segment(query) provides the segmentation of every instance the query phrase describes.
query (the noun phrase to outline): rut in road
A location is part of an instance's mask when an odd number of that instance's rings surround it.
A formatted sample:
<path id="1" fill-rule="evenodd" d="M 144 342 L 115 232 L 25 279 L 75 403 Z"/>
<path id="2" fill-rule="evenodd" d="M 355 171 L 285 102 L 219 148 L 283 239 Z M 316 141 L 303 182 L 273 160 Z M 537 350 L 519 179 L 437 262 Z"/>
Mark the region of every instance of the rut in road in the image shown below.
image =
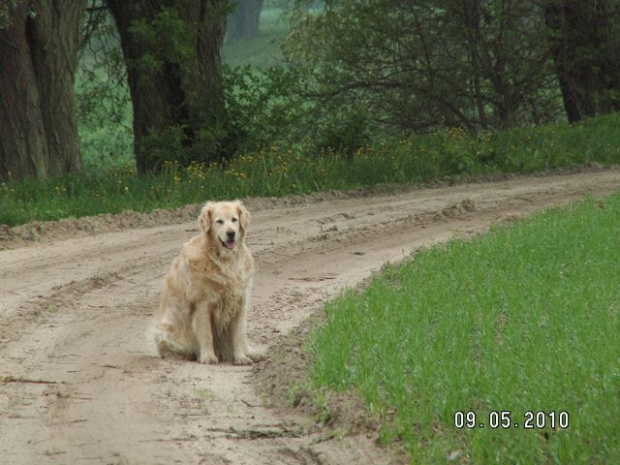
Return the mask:
<path id="1" fill-rule="evenodd" d="M 194 222 L 77 237 L 69 231 L 66 237 L 0 252 L 0 455 L 2 464 L 163 464 L 186 463 L 216 464 L 385 464 L 399 461 L 360 431 L 336 438 L 299 412 L 269 408 L 258 388 L 253 368 L 227 365 L 211 366 L 158 359 L 144 336 L 155 310 L 164 274 L 185 240 L 198 232 Z M 590 195 L 606 195 L 620 188 L 620 169 L 568 175 L 559 175 L 429 189 L 410 189 L 391 194 L 327 194 L 277 200 L 249 199 L 245 202 L 254 217 L 246 240 L 257 261 L 257 274 L 248 322 L 250 342 L 272 355 L 280 339 L 345 287 L 360 283 L 387 261 L 398 261 L 420 247 L 485 231 L 491 224 Z"/>

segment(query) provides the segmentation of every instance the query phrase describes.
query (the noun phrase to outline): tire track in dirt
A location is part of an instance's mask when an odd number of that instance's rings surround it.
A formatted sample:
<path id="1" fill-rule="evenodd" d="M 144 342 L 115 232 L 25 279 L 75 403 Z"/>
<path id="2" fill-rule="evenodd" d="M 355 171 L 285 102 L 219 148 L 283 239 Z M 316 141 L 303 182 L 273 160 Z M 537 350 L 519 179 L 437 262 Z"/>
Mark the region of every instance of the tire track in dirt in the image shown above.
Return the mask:
<path id="1" fill-rule="evenodd" d="M 163 277 L 183 242 L 197 232 L 194 222 L 63 240 L 0 252 L 0 456 L 6 464 L 163 464 L 186 463 L 219 464 L 361 464 L 390 463 L 395 460 L 362 433 L 336 438 L 299 412 L 270 409 L 258 390 L 252 368 L 224 365 L 215 367 L 156 359 L 144 336 L 155 310 Z M 485 231 L 491 224 L 589 195 L 606 195 L 620 188 L 619 169 L 574 175 L 514 179 L 509 181 L 415 190 L 394 194 L 296 202 L 247 200 L 254 219 L 247 240 L 257 260 L 258 269 L 248 326 L 250 342 L 271 354 L 279 339 L 345 286 L 355 286 L 385 262 L 398 260 L 415 250 L 457 236 L 466 236 Z"/>

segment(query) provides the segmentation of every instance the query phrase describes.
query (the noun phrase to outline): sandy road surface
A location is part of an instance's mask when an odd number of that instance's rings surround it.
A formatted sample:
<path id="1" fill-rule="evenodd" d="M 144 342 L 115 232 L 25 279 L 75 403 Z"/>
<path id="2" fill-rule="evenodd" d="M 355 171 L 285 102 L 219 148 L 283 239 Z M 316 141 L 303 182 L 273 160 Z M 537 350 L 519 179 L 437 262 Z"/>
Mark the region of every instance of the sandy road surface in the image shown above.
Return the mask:
<path id="1" fill-rule="evenodd" d="M 264 406 L 252 368 L 226 365 L 214 366 L 158 360 L 144 336 L 156 307 L 162 279 L 182 243 L 197 232 L 194 222 L 65 239 L 0 252 L 0 464 L 62 464 L 371 464 L 390 463 L 390 457 L 362 434 L 328 441 L 303 415 L 283 414 Z M 280 337 L 318 308 L 325 299 L 347 285 L 355 285 L 387 261 L 398 260 L 415 249 L 454 237 L 483 231 L 494 222 L 580 198 L 586 194 L 606 195 L 620 188 L 620 169 L 571 175 L 538 177 L 433 189 L 420 189 L 389 195 L 355 196 L 327 201 L 310 197 L 296 205 L 277 201 L 267 208 L 254 200 L 246 201 L 254 217 L 247 240 L 257 259 L 258 270 L 249 324 L 249 339 L 268 354 Z"/>

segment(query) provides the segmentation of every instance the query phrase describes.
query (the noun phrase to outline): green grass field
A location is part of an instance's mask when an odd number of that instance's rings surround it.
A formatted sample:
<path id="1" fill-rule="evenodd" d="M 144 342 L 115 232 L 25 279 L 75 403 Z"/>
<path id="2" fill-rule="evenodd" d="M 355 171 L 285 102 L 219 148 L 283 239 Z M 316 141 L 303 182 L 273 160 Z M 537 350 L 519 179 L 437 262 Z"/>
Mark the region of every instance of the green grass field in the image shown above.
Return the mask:
<path id="1" fill-rule="evenodd" d="M 313 385 L 358 392 L 374 412 L 385 419 L 384 440 L 402 440 L 414 464 L 457 463 L 486 464 L 620 464 L 620 295 L 620 193 L 606 200 L 590 199 L 567 208 L 557 209 L 507 227 L 498 227 L 489 234 L 470 241 L 455 241 L 418 254 L 406 264 L 387 268 L 362 292 L 352 291 L 327 306 L 327 324 L 315 332 L 310 347 L 316 358 L 312 374 Z"/>

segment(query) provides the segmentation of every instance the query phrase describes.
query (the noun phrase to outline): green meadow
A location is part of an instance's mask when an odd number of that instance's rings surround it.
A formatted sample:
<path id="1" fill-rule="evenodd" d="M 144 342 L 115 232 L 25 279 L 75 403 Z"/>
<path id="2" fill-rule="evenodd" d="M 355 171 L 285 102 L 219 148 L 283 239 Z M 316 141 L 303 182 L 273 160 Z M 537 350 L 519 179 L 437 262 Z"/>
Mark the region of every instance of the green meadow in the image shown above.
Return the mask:
<path id="1" fill-rule="evenodd" d="M 555 209 L 509 226 L 501 226 L 473 240 L 453 242 L 419 253 L 403 264 L 386 268 L 364 291 L 350 291 L 327 305 L 327 323 L 313 334 L 309 347 L 315 358 L 310 382 L 318 389 L 353 390 L 365 400 L 370 410 L 383 419 L 383 441 L 402 443 L 414 464 L 459 463 L 486 464 L 620 464 L 620 280 L 620 193 L 604 200 L 588 199 L 568 207 Z"/>

